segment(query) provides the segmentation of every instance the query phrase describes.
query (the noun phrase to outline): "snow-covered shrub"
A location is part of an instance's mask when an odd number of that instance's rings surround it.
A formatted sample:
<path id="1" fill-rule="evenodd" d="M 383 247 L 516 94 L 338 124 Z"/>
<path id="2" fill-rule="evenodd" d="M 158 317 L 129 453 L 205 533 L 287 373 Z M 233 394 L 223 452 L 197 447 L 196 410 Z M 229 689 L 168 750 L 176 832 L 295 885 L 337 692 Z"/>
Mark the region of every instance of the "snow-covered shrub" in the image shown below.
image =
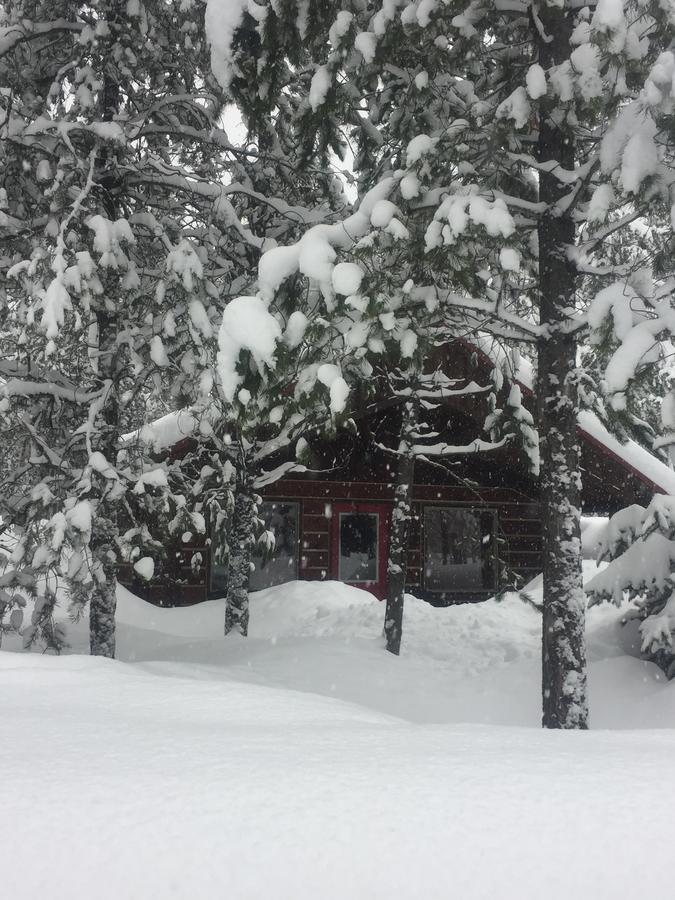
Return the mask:
<path id="1" fill-rule="evenodd" d="M 640 619 L 641 650 L 644 655 L 658 664 L 671 679 L 675 676 L 675 497 L 657 494 L 646 508 L 636 504 L 613 515 L 600 537 L 598 547 L 598 559 L 610 563 L 585 586 L 592 605 L 607 600 L 619 605 L 628 597 L 634 604 L 634 617 Z"/>

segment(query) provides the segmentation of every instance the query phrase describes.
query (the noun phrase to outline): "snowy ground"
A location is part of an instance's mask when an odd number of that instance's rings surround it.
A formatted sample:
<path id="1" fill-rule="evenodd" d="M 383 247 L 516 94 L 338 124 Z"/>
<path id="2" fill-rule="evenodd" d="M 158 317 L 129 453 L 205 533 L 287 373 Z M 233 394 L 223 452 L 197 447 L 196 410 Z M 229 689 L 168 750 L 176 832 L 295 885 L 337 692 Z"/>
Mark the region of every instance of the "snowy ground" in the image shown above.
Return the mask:
<path id="1" fill-rule="evenodd" d="M 335 584 L 296 584 L 253 595 L 251 638 L 221 638 L 222 604 L 214 602 L 183 610 L 158 610 L 121 590 L 117 662 L 76 655 L 57 657 L 0 652 L 2 690 L 0 896 L 9 900 L 134 900 L 138 898 L 280 898 L 321 900 L 387 898 L 628 898 L 671 890 L 670 858 L 675 837 L 675 684 L 665 684 L 657 669 L 629 655 L 632 641 L 612 607 L 591 611 L 589 619 L 590 687 L 593 731 L 583 735 L 539 731 L 539 613 L 518 599 L 439 610 L 409 599 L 401 659 L 384 653 L 380 636 L 382 606 L 362 592 Z M 74 651 L 86 647 L 85 629 L 70 630 Z"/>

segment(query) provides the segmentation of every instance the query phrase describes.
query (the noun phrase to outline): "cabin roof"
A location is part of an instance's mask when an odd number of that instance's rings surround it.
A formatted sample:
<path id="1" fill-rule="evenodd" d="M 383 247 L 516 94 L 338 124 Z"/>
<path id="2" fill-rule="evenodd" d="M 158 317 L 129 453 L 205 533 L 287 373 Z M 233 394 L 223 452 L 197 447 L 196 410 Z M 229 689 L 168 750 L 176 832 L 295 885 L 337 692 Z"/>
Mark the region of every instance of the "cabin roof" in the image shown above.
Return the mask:
<path id="1" fill-rule="evenodd" d="M 675 473 L 666 464 L 632 439 L 623 444 L 610 433 L 594 413 L 588 410 L 581 410 L 578 417 L 580 435 L 585 442 L 594 445 L 613 458 L 635 475 L 646 485 L 657 492 L 668 494 L 675 494 Z"/>
<path id="2" fill-rule="evenodd" d="M 635 477 L 650 490 L 662 493 L 675 495 L 675 472 L 661 460 L 631 438 L 624 443 L 610 433 L 597 416 L 589 410 L 581 410 L 578 417 L 579 432 L 582 443 L 590 449 L 598 451 L 605 457 Z M 199 429 L 199 420 L 191 409 L 181 409 L 167 414 L 144 426 L 138 431 L 126 436 L 127 440 L 139 439 L 150 445 L 155 453 L 161 453 L 169 450 L 197 433 Z M 514 363 L 503 348 L 490 337 L 462 341 L 470 349 L 479 351 L 479 355 L 486 365 L 497 365 L 510 371 L 512 377 L 521 387 L 526 395 L 532 396 L 534 392 L 534 373 L 532 363 L 521 357 Z"/>
<path id="3" fill-rule="evenodd" d="M 599 450 L 634 475 L 651 490 L 667 494 L 675 494 L 675 472 L 661 460 L 634 440 L 630 439 L 623 443 L 608 431 L 596 414 L 589 410 L 581 410 L 578 415 L 579 432 L 583 443 Z M 515 363 L 500 344 L 489 336 L 472 337 L 471 342 L 492 365 L 499 365 L 510 372 L 511 377 L 519 384 L 525 394 L 533 395 L 535 378 L 534 367 L 526 358 L 519 357 Z"/>

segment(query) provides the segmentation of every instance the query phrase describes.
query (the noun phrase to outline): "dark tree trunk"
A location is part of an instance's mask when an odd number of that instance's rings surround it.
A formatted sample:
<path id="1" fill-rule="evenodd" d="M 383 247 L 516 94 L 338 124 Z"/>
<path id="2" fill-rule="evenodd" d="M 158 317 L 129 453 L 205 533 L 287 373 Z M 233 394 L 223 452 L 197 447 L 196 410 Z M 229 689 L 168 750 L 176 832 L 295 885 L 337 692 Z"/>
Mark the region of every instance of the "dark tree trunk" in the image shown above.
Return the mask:
<path id="1" fill-rule="evenodd" d="M 576 276 L 566 250 L 574 242 L 575 232 L 572 214 L 554 207 L 566 191 L 555 177 L 540 172 L 540 199 L 547 207 L 538 228 L 539 249 L 540 321 L 547 329 L 538 343 L 538 410 L 541 445 L 541 494 L 543 525 L 543 570 L 544 592 L 542 650 L 543 727 L 551 728 L 587 728 L 585 635 L 585 602 L 582 583 L 580 532 L 580 466 L 577 424 L 578 404 L 576 338 L 566 333 L 575 299 Z M 573 17 L 571 11 L 546 5 L 539 7 L 540 28 L 532 24 L 541 64 L 544 70 L 569 58 Z M 543 100 L 540 106 L 538 156 L 540 163 L 554 161 L 569 171 L 575 166 L 575 147 L 571 130 L 559 119 L 554 122 L 551 116 L 556 102 Z"/>
<path id="2" fill-rule="evenodd" d="M 109 497 L 110 486 L 103 478 L 92 524 L 91 551 L 97 566 L 97 573 L 90 597 L 90 654 L 115 657 L 115 624 L 117 573 L 119 554 L 116 540 L 117 530 L 116 501 Z M 107 386 L 102 407 L 95 421 L 96 432 L 92 439 L 93 448 L 100 451 L 111 464 L 115 464 L 121 430 L 118 388 L 122 367 L 118 342 L 119 326 L 115 295 L 119 289 L 117 272 L 109 275 L 111 300 L 104 299 L 95 311 L 98 334 L 98 374 L 101 385 Z M 99 45 L 106 68 L 99 103 L 102 121 L 111 122 L 118 115 L 120 107 L 120 86 L 105 57 L 113 57 L 113 46 L 119 42 L 125 19 L 125 6 L 122 0 L 112 0 L 105 9 L 110 31 L 106 47 Z M 117 196 L 121 183 L 117 153 L 107 145 L 96 160 L 96 185 L 102 212 L 110 221 L 118 217 L 119 200 Z M 103 299 L 108 295 L 105 278 Z"/>
<path id="3" fill-rule="evenodd" d="M 397 474 L 391 526 L 387 572 L 387 592 L 384 631 L 387 651 L 399 656 L 402 634 L 405 586 L 407 578 L 407 549 L 409 529 L 411 519 L 414 471 L 413 437 L 412 432 L 416 424 L 419 404 L 415 399 L 408 399 L 403 406 L 401 433 L 398 454 Z"/>
<path id="4" fill-rule="evenodd" d="M 97 585 L 93 590 L 90 602 L 90 654 L 114 658 L 116 647 L 116 631 L 115 624 L 117 579 L 114 573 L 112 577 L 101 585 Z"/>
<path id="5" fill-rule="evenodd" d="M 246 478 L 239 485 L 236 493 L 228 543 L 229 547 L 228 578 L 224 631 L 225 635 L 237 630 L 242 636 L 247 636 L 249 619 L 248 592 L 252 550 L 255 541 L 254 522 L 257 508 L 256 499 Z"/>
<path id="6" fill-rule="evenodd" d="M 117 580 L 116 575 L 117 555 L 114 537 L 114 526 L 111 521 L 98 517 L 94 520 L 91 543 L 92 554 L 96 564 L 97 578 L 91 592 L 89 603 L 90 609 L 90 654 L 115 658 L 116 638 L 115 621 Z"/>
<path id="7" fill-rule="evenodd" d="M 117 571 L 119 552 L 116 540 L 117 528 L 117 515 L 116 502 L 109 497 L 110 483 L 100 478 L 99 495 L 92 520 L 91 551 L 96 564 L 95 582 L 90 595 L 90 654 L 115 657 L 115 622 Z M 97 432 L 92 440 L 92 446 L 104 454 L 107 460 L 114 464 L 116 456 L 120 430 L 120 416 L 116 385 L 119 377 L 118 368 L 117 328 L 114 316 L 99 311 L 98 317 L 99 341 L 99 374 L 109 385 L 107 396 L 96 422 Z"/>

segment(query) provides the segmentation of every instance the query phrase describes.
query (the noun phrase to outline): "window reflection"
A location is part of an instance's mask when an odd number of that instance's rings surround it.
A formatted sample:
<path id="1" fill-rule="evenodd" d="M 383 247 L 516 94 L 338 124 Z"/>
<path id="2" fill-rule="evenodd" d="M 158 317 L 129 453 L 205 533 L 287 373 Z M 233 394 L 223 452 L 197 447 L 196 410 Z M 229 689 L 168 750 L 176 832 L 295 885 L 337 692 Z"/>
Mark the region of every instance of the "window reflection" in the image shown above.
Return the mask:
<path id="1" fill-rule="evenodd" d="M 425 554 L 425 588 L 435 592 L 469 592 L 491 590 L 496 586 L 496 563 L 494 551 L 495 515 L 493 511 L 484 511 L 456 508 L 426 508 L 424 514 Z"/>
<path id="2" fill-rule="evenodd" d="M 258 514 L 264 523 L 264 529 L 272 532 L 275 540 L 273 549 L 267 550 L 258 542 L 250 559 L 255 568 L 250 574 L 249 591 L 255 591 L 297 579 L 298 565 L 299 517 L 299 504 L 273 501 L 264 501 L 259 508 Z M 214 548 L 212 552 L 210 586 L 211 591 L 226 594 L 228 579 L 228 560 L 226 548 L 218 545 L 219 537 L 217 534 L 214 538 Z"/>
<path id="3" fill-rule="evenodd" d="M 283 503 L 275 501 L 264 501 L 259 509 L 259 516 L 263 519 L 265 529 L 271 531 L 274 536 L 274 548 L 266 553 L 261 544 L 257 545 L 251 559 L 255 567 L 250 576 L 249 583 L 249 590 L 254 591 L 285 583 L 296 578 L 298 569 L 299 507 L 298 503 Z"/>
<path id="4" fill-rule="evenodd" d="M 353 583 L 376 582 L 378 578 L 378 543 L 379 515 L 372 513 L 340 513 L 339 579 L 344 582 Z"/>

